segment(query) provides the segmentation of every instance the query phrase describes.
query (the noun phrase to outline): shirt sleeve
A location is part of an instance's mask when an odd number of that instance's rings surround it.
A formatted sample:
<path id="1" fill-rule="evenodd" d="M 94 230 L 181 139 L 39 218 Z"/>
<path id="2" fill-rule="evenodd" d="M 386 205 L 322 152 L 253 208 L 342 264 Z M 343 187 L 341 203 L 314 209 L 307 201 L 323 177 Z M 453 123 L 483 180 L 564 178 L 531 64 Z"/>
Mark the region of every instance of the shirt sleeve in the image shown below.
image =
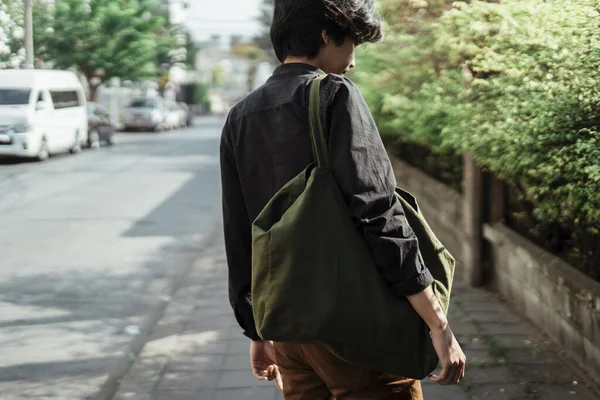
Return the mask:
<path id="1" fill-rule="evenodd" d="M 407 221 L 401 204 L 395 195 L 396 181 L 392 166 L 383 144 L 374 120 L 364 99 L 352 82 L 345 78 L 334 76 L 330 78 L 335 86 L 326 110 L 329 133 L 329 147 L 331 168 L 341 190 L 349 206 L 351 214 L 371 250 L 376 265 L 396 296 L 400 297 L 419 293 L 433 283 L 433 277 L 427 268 L 421 263 L 418 253 L 418 240 Z"/>
<path id="2" fill-rule="evenodd" d="M 227 126 L 223 130 L 220 147 L 220 156 L 222 191 L 222 204 L 225 245 L 228 266 L 229 298 L 237 321 L 244 331 L 244 335 L 255 341 L 260 339 L 256 331 L 252 309 L 251 296 L 251 226 L 240 182 L 232 148 L 229 144 Z"/>

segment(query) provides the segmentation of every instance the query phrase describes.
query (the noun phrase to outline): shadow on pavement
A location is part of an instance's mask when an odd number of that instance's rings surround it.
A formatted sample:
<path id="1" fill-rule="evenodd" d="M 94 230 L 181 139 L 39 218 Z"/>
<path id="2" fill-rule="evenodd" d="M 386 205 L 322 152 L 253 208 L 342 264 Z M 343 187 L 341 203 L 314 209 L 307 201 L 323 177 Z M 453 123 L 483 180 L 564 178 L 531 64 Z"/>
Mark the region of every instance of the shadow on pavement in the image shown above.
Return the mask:
<path id="1" fill-rule="evenodd" d="M 0 283 L 0 301 L 3 313 L 0 319 L 0 348 L 4 349 L 0 357 L 0 381 L 26 386 L 40 380 L 55 380 L 49 386 L 62 387 L 61 380 L 55 378 L 69 379 L 75 376 L 97 377 L 107 374 L 135 335 L 126 333 L 126 327 L 139 325 L 148 311 L 149 304 L 154 304 L 178 271 L 191 264 L 198 255 L 200 244 L 178 242 L 162 247 L 157 254 L 134 273 L 119 274 L 113 270 L 102 273 L 95 273 L 83 270 L 39 274 L 12 277 Z M 6 394 L 0 388 L 0 398 Z"/>
<path id="2" fill-rule="evenodd" d="M 0 382 L 5 382 L 27 380 L 34 376 L 36 380 L 45 380 L 63 377 L 75 378 L 84 375 L 97 375 L 98 371 L 108 363 L 116 361 L 116 356 L 109 358 L 92 358 L 69 361 L 59 361 L 43 363 L 32 363 L 16 365 L 9 367 L 0 367 Z"/>
<path id="3" fill-rule="evenodd" d="M 181 237 L 191 235 L 204 235 L 216 217 L 219 211 L 218 207 L 220 199 L 220 188 L 219 171 L 217 165 L 208 165 L 198 172 L 188 181 L 166 200 L 155 208 L 142 219 L 136 221 L 132 227 L 123 233 L 123 237 L 141 237 L 158 236 Z"/>

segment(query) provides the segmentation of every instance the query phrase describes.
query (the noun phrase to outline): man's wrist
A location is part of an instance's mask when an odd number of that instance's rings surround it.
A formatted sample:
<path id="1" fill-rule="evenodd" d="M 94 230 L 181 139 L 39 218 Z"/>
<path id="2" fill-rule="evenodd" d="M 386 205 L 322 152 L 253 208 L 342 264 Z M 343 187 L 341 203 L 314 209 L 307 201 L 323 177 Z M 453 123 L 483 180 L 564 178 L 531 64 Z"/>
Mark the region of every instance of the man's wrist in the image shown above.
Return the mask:
<path id="1" fill-rule="evenodd" d="M 448 320 L 445 315 L 441 315 L 436 321 L 433 321 L 428 324 L 429 329 L 433 332 L 437 332 L 446 330 L 448 328 L 449 324 Z"/>

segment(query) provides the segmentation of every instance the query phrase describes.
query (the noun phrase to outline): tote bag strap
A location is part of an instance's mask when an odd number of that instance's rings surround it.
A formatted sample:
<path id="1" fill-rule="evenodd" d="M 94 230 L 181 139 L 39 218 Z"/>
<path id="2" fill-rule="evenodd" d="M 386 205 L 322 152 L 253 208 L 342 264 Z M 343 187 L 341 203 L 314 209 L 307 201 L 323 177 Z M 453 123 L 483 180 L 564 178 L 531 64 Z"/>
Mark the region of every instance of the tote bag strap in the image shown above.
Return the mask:
<path id="1" fill-rule="evenodd" d="M 311 139 L 314 159 L 317 166 L 329 168 L 328 146 L 323 132 L 321 119 L 320 116 L 320 88 L 322 80 L 328 75 L 320 75 L 312 81 L 309 99 L 309 120 Z"/>

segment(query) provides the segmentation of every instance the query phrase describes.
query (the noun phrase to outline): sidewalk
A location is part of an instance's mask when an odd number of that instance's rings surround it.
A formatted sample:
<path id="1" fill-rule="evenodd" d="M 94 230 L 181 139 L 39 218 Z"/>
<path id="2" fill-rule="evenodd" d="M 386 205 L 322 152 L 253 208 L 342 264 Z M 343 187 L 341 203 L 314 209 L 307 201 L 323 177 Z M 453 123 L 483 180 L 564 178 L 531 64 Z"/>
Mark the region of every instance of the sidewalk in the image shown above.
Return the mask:
<path id="1" fill-rule="evenodd" d="M 154 328 L 149 340 L 123 380 L 114 398 L 114 400 L 278 400 L 283 399 L 272 383 L 256 381 L 250 372 L 248 357 L 248 340 L 244 338 L 232 315 L 227 296 L 226 267 L 223 250 L 220 244 L 208 250 L 194 266 L 185 284 L 171 301 L 159 323 Z M 425 400 L 523 399 L 544 400 L 591 400 L 600 399 L 586 383 L 583 377 L 568 366 L 559 353 L 556 345 L 542 336 L 534 327 L 511 311 L 495 294 L 467 287 L 457 280 L 453 292 L 453 302 L 450 313 L 451 325 L 467 356 L 467 378 L 457 386 L 441 386 L 423 381 Z"/>

